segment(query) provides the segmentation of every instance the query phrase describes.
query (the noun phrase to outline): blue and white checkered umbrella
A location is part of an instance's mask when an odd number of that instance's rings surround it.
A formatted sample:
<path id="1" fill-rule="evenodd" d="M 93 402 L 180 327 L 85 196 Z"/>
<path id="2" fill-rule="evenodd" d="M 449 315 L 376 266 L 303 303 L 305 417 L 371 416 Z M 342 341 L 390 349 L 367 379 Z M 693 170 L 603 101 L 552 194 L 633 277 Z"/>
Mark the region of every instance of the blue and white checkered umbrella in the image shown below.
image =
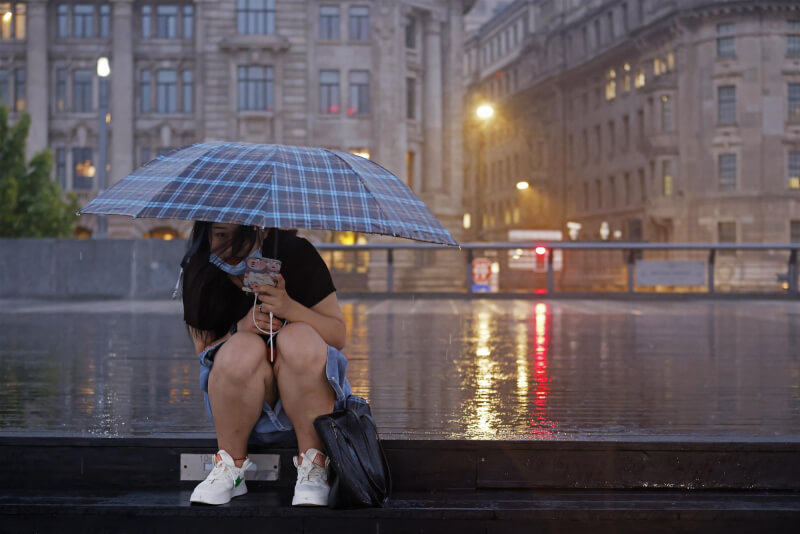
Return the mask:
<path id="1" fill-rule="evenodd" d="M 456 246 L 456 241 L 416 195 L 398 178 L 376 163 L 352 154 L 319 148 L 220 142 L 210 142 L 191 145 L 155 159 L 124 178 L 89 203 L 79 214 L 127 215 L 136 218 L 156 218 L 211 221 L 271 228 L 343 230 L 386 235 Z"/>

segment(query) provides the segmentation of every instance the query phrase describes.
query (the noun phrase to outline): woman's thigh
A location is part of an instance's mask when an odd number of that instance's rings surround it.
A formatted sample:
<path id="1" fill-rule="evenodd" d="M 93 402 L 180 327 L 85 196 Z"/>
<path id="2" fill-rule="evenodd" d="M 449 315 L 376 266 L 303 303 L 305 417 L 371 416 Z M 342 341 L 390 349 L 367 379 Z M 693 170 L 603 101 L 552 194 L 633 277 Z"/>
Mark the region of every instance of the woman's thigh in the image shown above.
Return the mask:
<path id="1" fill-rule="evenodd" d="M 267 361 L 267 347 L 259 336 L 248 333 L 237 333 L 222 345 L 215 355 L 209 378 L 209 391 L 214 389 L 213 383 L 223 376 L 227 378 L 226 382 L 242 387 L 250 383 L 256 377 L 260 377 L 264 385 L 265 399 L 273 405 L 278 396 L 275 390 L 275 378 L 273 370 Z"/>
<path id="2" fill-rule="evenodd" d="M 277 336 L 276 344 L 277 348 L 277 358 L 274 371 L 279 374 L 281 367 L 288 367 L 297 372 L 307 371 L 316 372 L 324 369 L 327 359 L 327 345 L 320 335 L 310 326 L 304 323 L 290 323 L 281 329 Z"/>

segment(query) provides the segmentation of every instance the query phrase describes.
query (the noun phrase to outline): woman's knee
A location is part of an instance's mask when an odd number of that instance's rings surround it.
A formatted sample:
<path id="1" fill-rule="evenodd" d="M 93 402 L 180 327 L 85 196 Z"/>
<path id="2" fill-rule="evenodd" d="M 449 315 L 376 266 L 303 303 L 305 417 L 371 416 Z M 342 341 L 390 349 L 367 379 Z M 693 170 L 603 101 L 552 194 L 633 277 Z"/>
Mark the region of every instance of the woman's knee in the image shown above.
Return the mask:
<path id="1" fill-rule="evenodd" d="M 266 362 L 266 347 L 262 339 L 254 334 L 244 332 L 235 334 L 222 346 L 215 357 L 212 372 L 219 376 L 223 375 L 230 380 L 244 383 L 259 377 L 267 378 L 267 374 L 272 375 L 271 367 Z"/>
<path id="2" fill-rule="evenodd" d="M 278 352 L 278 362 L 281 367 L 286 367 L 299 372 L 315 370 L 324 366 L 327 356 L 327 345 L 318 333 L 310 326 L 304 323 L 291 323 L 283 328 L 278 335 L 276 343 Z M 275 367 L 278 372 L 279 367 Z"/>

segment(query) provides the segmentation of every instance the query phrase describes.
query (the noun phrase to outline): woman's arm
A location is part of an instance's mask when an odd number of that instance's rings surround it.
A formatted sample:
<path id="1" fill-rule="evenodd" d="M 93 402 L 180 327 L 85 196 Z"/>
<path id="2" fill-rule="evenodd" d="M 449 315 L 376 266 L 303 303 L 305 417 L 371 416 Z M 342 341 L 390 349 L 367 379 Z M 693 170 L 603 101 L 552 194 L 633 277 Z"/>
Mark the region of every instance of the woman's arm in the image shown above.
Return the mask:
<path id="1" fill-rule="evenodd" d="M 311 326 L 323 339 L 327 344 L 340 350 L 344 348 L 346 340 L 346 326 L 335 291 L 311 308 L 305 306 L 291 298 L 285 291 L 285 281 L 282 276 L 278 274 L 278 282 L 276 287 L 268 286 L 261 286 L 255 289 L 263 305 L 261 309 L 267 313 L 272 311 L 274 315 L 285 319 L 289 322 L 302 322 Z"/>

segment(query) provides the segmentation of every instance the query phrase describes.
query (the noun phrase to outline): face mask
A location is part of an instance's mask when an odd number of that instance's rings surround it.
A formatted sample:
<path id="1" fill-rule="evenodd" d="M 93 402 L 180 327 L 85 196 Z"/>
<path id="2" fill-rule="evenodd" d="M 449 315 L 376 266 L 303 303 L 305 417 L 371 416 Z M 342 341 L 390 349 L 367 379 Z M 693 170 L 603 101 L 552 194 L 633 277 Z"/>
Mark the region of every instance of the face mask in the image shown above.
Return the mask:
<path id="1" fill-rule="evenodd" d="M 245 273 L 246 269 L 246 260 L 242 260 L 242 261 L 235 265 L 231 265 L 226 262 L 213 253 L 209 254 L 209 262 L 213 264 L 223 271 L 229 274 L 234 275 L 240 275 Z"/>

